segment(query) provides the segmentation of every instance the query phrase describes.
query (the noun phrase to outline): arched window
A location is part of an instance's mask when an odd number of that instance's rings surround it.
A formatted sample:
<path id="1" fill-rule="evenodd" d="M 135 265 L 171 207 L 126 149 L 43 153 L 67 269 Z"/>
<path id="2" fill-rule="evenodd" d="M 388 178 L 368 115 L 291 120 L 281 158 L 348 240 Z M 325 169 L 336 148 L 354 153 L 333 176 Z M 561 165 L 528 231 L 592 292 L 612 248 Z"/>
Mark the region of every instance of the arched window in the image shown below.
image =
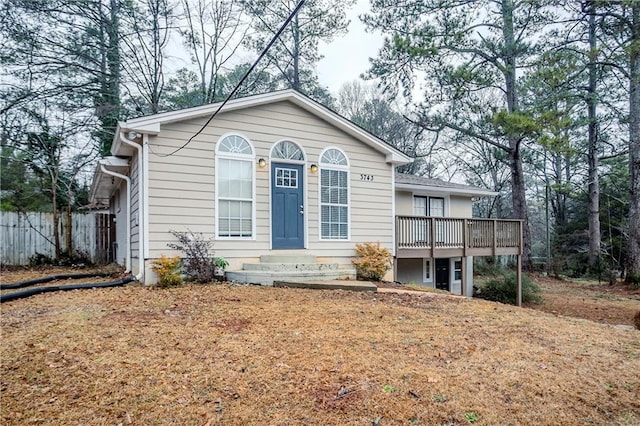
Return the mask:
<path id="1" fill-rule="evenodd" d="M 293 142 L 285 140 L 277 143 L 272 150 L 271 157 L 278 159 L 294 161 L 304 161 L 305 159 L 304 154 L 302 150 L 298 145 Z"/>
<path id="2" fill-rule="evenodd" d="M 236 134 L 223 136 L 217 144 L 216 167 L 216 217 L 217 221 L 216 232 L 217 237 L 242 238 L 252 238 L 254 234 L 254 173 L 254 153 L 253 148 L 247 139 Z"/>
<path id="3" fill-rule="evenodd" d="M 321 153 L 320 160 L 320 204 L 321 208 L 320 229 L 321 227 L 320 238 L 323 240 L 345 240 L 349 239 L 349 163 L 347 157 L 342 150 L 335 148 L 327 148 Z"/>

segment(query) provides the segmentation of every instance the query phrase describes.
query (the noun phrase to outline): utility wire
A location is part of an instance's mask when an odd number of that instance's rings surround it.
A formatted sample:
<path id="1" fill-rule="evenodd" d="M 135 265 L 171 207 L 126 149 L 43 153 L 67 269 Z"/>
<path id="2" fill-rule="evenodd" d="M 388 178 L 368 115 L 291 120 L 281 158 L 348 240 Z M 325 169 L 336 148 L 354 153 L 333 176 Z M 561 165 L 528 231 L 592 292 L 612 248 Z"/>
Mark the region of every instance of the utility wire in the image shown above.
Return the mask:
<path id="1" fill-rule="evenodd" d="M 262 51 L 259 56 L 254 62 L 231 92 L 204 124 L 202 127 L 181 146 L 168 154 L 161 154 L 153 153 L 156 155 L 162 157 L 168 157 L 173 155 L 183 149 L 208 126 L 211 122 L 226 104 L 236 93 L 251 73 L 256 67 L 289 24 L 302 7 L 306 0 L 299 0 L 297 5 L 282 25 L 274 36 Z"/>

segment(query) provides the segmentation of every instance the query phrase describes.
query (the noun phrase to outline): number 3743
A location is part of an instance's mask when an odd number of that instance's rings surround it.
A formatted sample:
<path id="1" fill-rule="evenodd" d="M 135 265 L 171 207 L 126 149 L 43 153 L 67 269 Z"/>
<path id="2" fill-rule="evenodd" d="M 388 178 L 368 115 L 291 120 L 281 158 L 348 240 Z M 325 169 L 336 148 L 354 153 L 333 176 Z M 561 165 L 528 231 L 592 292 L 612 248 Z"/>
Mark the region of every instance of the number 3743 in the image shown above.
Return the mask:
<path id="1" fill-rule="evenodd" d="M 369 181 L 369 182 L 374 180 L 374 176 L 373 175 L 365 174 L 360 174 L 360 180 L 363 181 Z"/>

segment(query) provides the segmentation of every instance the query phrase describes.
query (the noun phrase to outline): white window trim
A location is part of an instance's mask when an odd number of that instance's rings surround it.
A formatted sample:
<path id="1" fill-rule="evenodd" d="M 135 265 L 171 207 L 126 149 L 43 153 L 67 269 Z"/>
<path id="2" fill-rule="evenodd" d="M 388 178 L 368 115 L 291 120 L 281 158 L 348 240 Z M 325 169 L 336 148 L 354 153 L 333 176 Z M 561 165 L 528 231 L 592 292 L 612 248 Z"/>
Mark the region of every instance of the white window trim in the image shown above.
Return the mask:
<path id="1" fill-rule="evenodd" d="M 419 193 L 414 192 L 412 195 L 412 208 L 414 213 L 416 205 L 415 200 L 416 196 L 417 197 L 427 198 L 427 211 L 429 208 L 429 198 L 437 198 L 444 199 L 444 217 L 450 217 L 450 196 L 443 194 L 423 193 Z"/>
<path id="2" fill-rule="evenodd" d="M 434 263 L 432 258 L 424 258 L 423 261 L 423 282 L 426 283 L 433 283 L 434 271 L 433 272 Z M 429 273 L 429 276 L 427 276 L 427 273 Z"/>
<path id="3" fill-rule="evenodd" d="M 318 174 L 318 237 L 320 241 L 334 241 L 351 242 L 351 233 L 352 219 L 351 214 L 352 210 L 351 199 L 351 182 L 350 161 L 348 156 L 341 148 L 334 146 L 329 146 L 322 150 L 318 158 L 318 165 L 319 169 Z M 323 238 L 322 233 L 322 203 L 321 199 L 322 193 L 322 183 L 321 174 L 323 169 L 346 171 L 347 175 L 347 239 Z M 326 152 L 335 149 L 343 154 L 347 162 L 347 166 L 323 163 L 320 161 L 325 153 Z"/>
<path id="4" fill-rule="evenodd" d="M 306 166 L 307 161 L 307 156 L 305 151 L 303 147 L 299 143 L 292 139 L 287 138 L 285 139 L 281 139 L 275 142 L 271 147 L 269 151 L 269 157 L 270 161 L 280 163 L 297 164 L 301 164 Z M 303 156 L 303 160 L 296 160 L 277 158 L 272 155 L 276 146 L 282 142 L 290 142 L 296 144 L 300 150 Z"/>
<path id="5" fill-rule="evenodd" d="M 216 144 L 215 157 L 215 209 L 214 213 L 215 217 L 215 238 L 221 240 L 256 240 L 256 171 L 255 148 L 253 144 L 249 138 L 243 134 L 238 132 L 229 132 L 220 136 Z M 218 184 L 219 170 L 218 163 L 220 159 L 232 159 L 246 161 L 250 161 L 252 165 L 252 237 L 241 237 L 219 236 L 219 188 Z M 247 141 L 251 148 L 252 154 L 243 154 L 223 152 L 219 152 L 220 142 L 229 136 L 238 136 Z"/>
<path id="6" fill-rule="evenodd" d="M 462 262 L 462 258 L 458 257 L 459 258 L 451 258 L 450 261 L 450 283 L 461 283 L 462 279 L 456 280 L 455 277 L 455 271 L 456 273 L 455 262 L 458 262 L 456 261 Z M 458 269 L 461 273 L 462 276 L 462 269 L 463 271 L 462 264 L 460 269 Z"/>

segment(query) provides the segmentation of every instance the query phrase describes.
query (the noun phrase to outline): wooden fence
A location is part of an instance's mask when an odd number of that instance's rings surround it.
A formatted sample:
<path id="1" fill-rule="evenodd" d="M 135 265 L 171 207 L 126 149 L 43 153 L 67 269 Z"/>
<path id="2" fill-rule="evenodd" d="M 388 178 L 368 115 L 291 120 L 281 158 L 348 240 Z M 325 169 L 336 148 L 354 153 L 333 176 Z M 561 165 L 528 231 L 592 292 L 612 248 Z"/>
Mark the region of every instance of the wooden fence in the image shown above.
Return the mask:
<path id="1" fill-rule="evenodd" d="M 31 212 L 26 214 L 14 212 L 0 212 L 0 263 L 8 265 L 28 265 L 32 256 L 39 254 L 54 258 L 55 254 L 53 215 L 51 213 Z M 107 263 L 113 260 L 113 251 L 115 232 L 115 228 L 112 215 L 101 213 L 74 213 L 71 217 L 72 248 L 74 253 L 79 254 L 98 264 Z M 61 215 L 59 226 L 60 243 L 62 251 L 68 251 L 66 244 L 66 235 L 69 230 L 66 215 Z"/>

